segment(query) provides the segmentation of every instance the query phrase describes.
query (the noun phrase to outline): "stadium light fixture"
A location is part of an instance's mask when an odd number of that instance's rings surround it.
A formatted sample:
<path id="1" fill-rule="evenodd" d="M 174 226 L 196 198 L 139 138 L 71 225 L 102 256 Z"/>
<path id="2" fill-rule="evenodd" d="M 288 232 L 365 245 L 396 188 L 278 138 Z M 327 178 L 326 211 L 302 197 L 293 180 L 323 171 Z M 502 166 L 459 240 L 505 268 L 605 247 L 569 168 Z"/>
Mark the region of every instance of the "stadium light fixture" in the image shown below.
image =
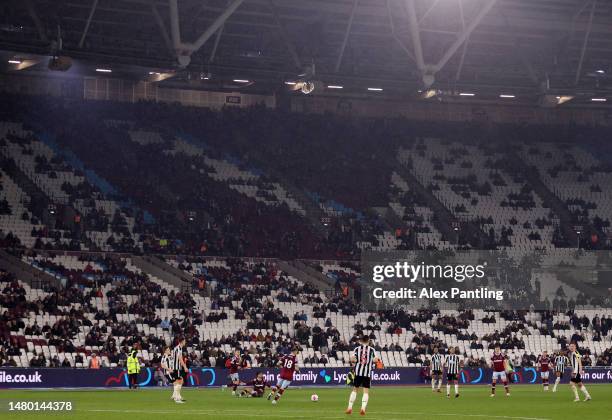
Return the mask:
<path id="1" fill-rule="evenodd" d="M 23 63 L 19 60 L 16 60 L 12 59 L 7 61 L 9 62 L 7 63 L 12 64 L 19 64 Z"/>
<path id="2" fill-rule="evenodd" d="M 458 94 L 461 96 L 468 97 L 472 97 L 476 95 L 473 93 L 466 92 L 462 92 Z"/>
<path id="3" fill-rule="evenodd" d="M 233 79 L 233 82 L 238 83 L 250 83 L 250 81 L 246 79 Z"/>
<path id="4" fill-rule="evenodd" d="M 330 89 L 343 89 L 343 86 L 337 85 L 328 85 L 327 88 Z"/>
<path id="5" fill-rule="evenodd" d="M 381 88 L 370 87 L 366 89 L 369 91 L 377 92 L 381 92 L 384 90 Z"/>
<path id="6" fill-rule="evenodd" d="M 599 69 L 595 71 L 597 72 L 595 73 L 601 74 L 605 74 L 605 71 L 603 69 Z"/>
<path id="7" fill-rule="evenodd" d="M 103 68 L 96 68 L 95 72 L 106 73 L 112 73 L 112 70 L 111 69 Z"/>
<path id="8" fill-rule="evenodd" d="M 560 96 L 556 96 L 557 104 L 558 105 L 560 105 L 573 99 L 575 97 L 571 95 L 562 95 Z"/>
<path id="9" fill-rule="evenodd" d="M 169 78 L 176 76 L 176 72 L 167 72 L 149 71 L 148 74 L 147 81 L 152 82 L 160 82 Z"/>
<path id="10" fill-rule="evenodd" d="M 605 98 L 591 98 L 591 101 L 594 102 L 607 102 L 607 99 Z"/>
<path id="11" fill-rule="evenodd" d="M 510 94 L 500 94 L 499 97 L 502 98 L 514 98 L 517 96 Z"/>
<path id="12" fill-rule="evenodd" d="M 284 84 L 287 85 L 292 86 L 296 85 L 296 82 L 292 81 L 285 81 Z"/>

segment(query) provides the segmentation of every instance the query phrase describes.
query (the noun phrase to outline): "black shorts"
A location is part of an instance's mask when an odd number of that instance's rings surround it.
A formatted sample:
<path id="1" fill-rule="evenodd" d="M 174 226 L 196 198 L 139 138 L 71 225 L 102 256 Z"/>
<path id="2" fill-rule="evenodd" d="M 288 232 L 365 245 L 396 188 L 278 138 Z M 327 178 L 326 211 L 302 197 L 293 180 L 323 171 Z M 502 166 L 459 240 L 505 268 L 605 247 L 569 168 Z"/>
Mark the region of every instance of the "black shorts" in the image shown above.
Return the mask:
<path id="1" fill-rule="evenodd" d="M 442 373 L 442 371 L 440 370 L 433 370 L 432 373 L 432 375 L 441 375 Z"/>
<path id="2" fill-rule="evenodd" d="M 368 376 L 355 376 L 355 378 L 353 384 L 354 387 L 359 388 L 361 387 L 369 389 L 371 384 L 371 378 Z"/>
<path id="3" fill-rule="evenodd" d="M 447 381 L 456 381 L 457 379 L 457 374 L 453 374 L 449 373 L 448 375 L 447 373 Z"/>
<path id="4" fill-rule="evenodd" d="M 575 377 L 573 375 L 570 380 L 570 381 L 574 383 L 581 383 L 582 381 L 581 376 L 578 372 Z"/>
<path id="5" fill-rule="evenodd" d="M 174 371 L 170 373 L 166 373 L 166 376 L 169 382 L 172 383 L 176 382 L 178 379 L 182 379 L 184 377 L 180 374 L 183 373 L 178 371 Z"/>

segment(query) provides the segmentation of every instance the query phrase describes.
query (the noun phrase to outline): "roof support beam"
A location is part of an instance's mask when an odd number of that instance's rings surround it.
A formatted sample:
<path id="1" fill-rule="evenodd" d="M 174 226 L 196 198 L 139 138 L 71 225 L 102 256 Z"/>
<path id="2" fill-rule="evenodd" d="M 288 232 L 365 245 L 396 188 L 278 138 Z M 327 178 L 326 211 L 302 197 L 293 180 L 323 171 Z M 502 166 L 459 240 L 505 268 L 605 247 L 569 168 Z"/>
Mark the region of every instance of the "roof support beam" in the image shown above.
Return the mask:
<path id="1" fill-rule="evenodd" d="M 93 1 L 84 29 L 78 45 L 78 48 L 82 48 L 88 32 L 90 25 L 98 4 L 98 0 L 93 0 Z"/>
<path id="2" fill-rule="evenodd" d="M 178 55 L 180 50 L 182 50 L 182 45 L 180 31 L 180 25 L 178 7 L 178 0 L 169 0 L 170 21 L 170 25 L 171 37 L 174 49 L 176 54 Z"/>
<path id="3" fill-rule="evenodd" d="M 218 48 L 219 43 L 223 32 L 224 26 L 221 26 L 217 32 L 216 35 L 214 44 L 213 49 L 209 58 L 208 63 L 209 64 L 213 63 L 216 57 L 216 55 Z"/>
<path id="4" fill-rule="evenodd" d="M 295 47 L 289 38 L 285 27 L 281 20 L 276 6 L 273 0 L 268 0 L 268 7 L 279 30 L 280 35 L 284 42 L 288 51 L 292 58 L 296 67 L 300 69 L 302 68 L 301 61 Z"/>
<path id="5" fill-rule="evenodd" d="M 418 21 L 419 25 L 422 23 L 433 10 L 436 7 L 440 0 L 434 0 L 431 4 L 430 6 L 424 13 Z"/>
<path id="6" fill-rule="evenodd" d="M 152 12 L 155 19 L 160 30 L 160 33 L 168 50 L 174 55 L 175 53 L 174 47 L 162 18 L 154 3 L 151 7 Z"/>
<path id="7" fill-rule="evenodd" d="M 344 54 L 345 49 L 348 42 L 354 18 L 355 13 L 359 0 L 353 0 L 353 2 L 351 10 L 347 27 L 344 36 L 339 55 L 336 62 L 335 69 L 336 74 L 340 69 L 340 68 Z"/>
<path id="8" fill-rule="evenodd" d="M 404 43 L 397 34 L 390 5 L 391 0 L 387 0 L 386 3 L 387 12 L 393 38 L 404 51 L 409 58 L 416 63 L 416 58 L 412 52 Z"/>
<path id="9" fill-rule="evenodd" d="M 522 65 L 524 66 L 528 76 L 535 86 L 540 86 L 540 80 L 534 68 L 525 54 L 521 46 L 519 39 L 516 35 L 512 35 L 513 45 L 514 50 Z M 509 20 L 505 13 L 501 9 L 499 14 L 503 20 L 504 26 L 508 31 L 510 33 L 514 34 L 518 34 L 519 30 L 511 25 Z"/>
<path id="10" fill-rule="evenodd" d="M 409 24 L 415 59 L 416 59 L 417 67 L 421 74 L 424 74 L 425 70 L 425 64 L 420 36 L 420 32 L 418 20 L 416 15 L 415 0 L 406 0 L 407 11 L 408 13 Z"/>
<path id="11" fill-rule="evenodd" d="M 48 41 L 48 39 L 43 26 L 40 19 L 37 14 L 33 4 L 32 4 L 31 0 L 25 0 L 25 4 L 27 8 L 29 14 L 33 21 L 39 35 L 40 40 L 46 42 Z"/>
<path id="12" fill-rule="evenodd" d="M 590 35 L 592 28 L 592 24 L 596 6 L 597 4 L 597 0 L 593 0 L 590 11 L 588 23 L 584 38 L 577 70 L 575 78 L 575 84 L 577 85 L 579 81 L 581 76 L 583 63 Z"/>
<path id="13" fill-rule="evenodd" d="M 245 0 L 235 0 L 228 5 L 224 12 L 221 13 L 217 18 L 210 26 L 194 43 L 185 45 L 191 53 L 198 51 L 225 23 L 229 17 L 233 14 L 244 1 Z M 176 2 L 176 0 L 169 0 L 172 2 Z"/>
<path id="14" fill-rule="evenodd" d="M 476 16 L 462 32 L 434 67 L 435 72 L 438 72 L 445 67 L 445 66 L 459 48 L 467 39 L 489 11 L 496 4 L 497 0 L 489 0 L 480 10 Z"/>
<path id="15" fill-rule="evenodd" d="M 461 76 L 463 66 L 469 42 L 469 36 L 464 43 L 463 50 L 461 56 L 459 65 L 456 72 L 455 78 L 455 82 L 458 82 Z M 458 0 L 459 13 L 461 18 L 462 26 L 462 30 L 465 30 L 465 19 L 463 5 L 462 0 Z"/>

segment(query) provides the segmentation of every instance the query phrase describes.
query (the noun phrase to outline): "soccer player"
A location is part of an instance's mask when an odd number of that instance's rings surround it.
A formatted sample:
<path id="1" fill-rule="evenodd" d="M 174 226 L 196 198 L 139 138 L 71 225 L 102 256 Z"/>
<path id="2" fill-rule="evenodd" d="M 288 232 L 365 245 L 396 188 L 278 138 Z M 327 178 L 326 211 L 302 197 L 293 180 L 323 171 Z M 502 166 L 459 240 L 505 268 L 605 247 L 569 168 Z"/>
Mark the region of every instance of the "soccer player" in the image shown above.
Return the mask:
<path id="1" fill-rule="evenodd" d="M 355 348 L 351 357 L 351 363 L 354 364 L 355 376 L 352 391 L 349 398 L 348 406 L 345 412 L 347 414 L 352 414 L 352 409 L 358 393 L 359 389 L 363 388 L 362 402 L 360 414 L 365 416 L 369 397 L 369 389 L 371 385 L 371 376 L 374 364 L 381 361 L 376 355 L 374 350 L 369 344 L 369 336 L 364 334 L 359 341 L 359 346 Z"/>
<path id="2" fill-rule="evenodd" d="M 299 371 L 297 364 L 297 355 L 299 352 L 299 348 L 295 347 L 292 350 L 291 354 L 283 356 L 278 363 L 281 367 L 280 374 L 276 386 L 272 388 L 272 392 L 268 396 L 268 400 L 272 399 L 272 404 L 276 404 L 290 384 L 293 379 L 294 372 Z"/>
<path id="3" fill-rule="evenodd" d="M 556 377 L 552 392 L 556 392 L 558 385 L 563 377 L 565 369 L 569 362 L 568 358 L 565 355 L 563 350 L 560 350 L 554 361 L 554 365 L 555 373 Z"/>
<path id="4" fill-rule="evenodd" d="M 446 387 L 447 391 L 447 398 L 450 398 L 451 383 L 454 384 L 455 398 L 459 398 L 459 391 L 458 378 L 459 372 L 462 366 L 462 362 L 460 356 L 456 354 L 456 351 L 454 347 L 450 347 L 449 350 L 450 354 L 446 358 L 444 365 L 446 369 L 447 373 L 447 383 Z"/>
<path id="5" fill-rule="evenodd" d="M 502 380 L 505 390 L 506 396 L 510 396 L 508 381 L 506 375 L 506 371 L 508 364 L 506 357 L 501 353 L 500 345 L 496 345 L 494 349 L 494 353 L 491 359 L 491 365 L 493 369 L 492 380 L 492 388 L 491 397 L 495 397 L 496 386 L 497 380 Z"/>
<path id="6" fill-rule="evenodd" d="M 172 399 L 177 403 L 184 403 L 185 401 L 182 397 L 180 392 L 183 384 L 183 375 L 188 373 L 188 369 L 183 356 L 183 348 L 186 343 L 186 339 L 183 337 L 179 337 L 177 344 L 172 351 L 169 358 L 169 371 L 168 376 L 173 385 L 173 390 Z"/>
<path id="7" fill-rule="evenodd" d="M 240 385 L 239 370 L 242 366 L 242 361 L 239 349 L 236 349 L 233 355 L 228 362 L 229 366 L 229 375 L 232 388 L 232 395 L 234 396 L 236 395 L 236 391 L 239 385 Z"/>
<path id="8" fill-rule="evenodd" d="M 539 356 L 537 361 L 538 371 L 539 369 L 544 391 L 548 391 L 549 387 L 549 372 L 550 368 L 551 360 L 546 350 Z"/>
<path id="9" fill-rule="evenodd" d="M 582 357 L 576 347 L 576 343 L 572 342 L 569 346 L 569 359 L 572 370 L 572 376 L 571 374 L 570 384 L 575 397 L 574 402 L 580 402 L 580 400 L 577 388 L 578 386 L 585 397 L 584 401 L 588 401 L 591 400 L 591 396 L 582 381 L 581 375 L 585 374 L 584 373 L 581 359 Z"/>
<path id="10" fill-rule="evenodd" d="M 442 378 L 442 374 L 444 362 L 444 358 L 439 352 L 438 347 L 434 347 L 433 352 L 431 359 L 432 378 L 431 380 L 432 392 L 441 392 Z"/>
<path id="11" fill-rule="evenodd" d="M 173 383 L 174 381 L 172 374 L 169 372 L 171 371 L 170 366 L 171 352 L 170 347 L 164 347 L 160 365 L 161 365 L 162 371 L 168 382 L 169 383 Z"/>
<path id="12" fill-rule="evenodd" d="M 259 398 L 263 397 L 266 387 L 269 387 L 269 384 L 265 380 L 263 373 L 259 371 L 256 375 L 255 379 L 252 380 L 250 384 L 251 388 L 246 388 L 240 392 L 240 396 L 243 397 Z"/>

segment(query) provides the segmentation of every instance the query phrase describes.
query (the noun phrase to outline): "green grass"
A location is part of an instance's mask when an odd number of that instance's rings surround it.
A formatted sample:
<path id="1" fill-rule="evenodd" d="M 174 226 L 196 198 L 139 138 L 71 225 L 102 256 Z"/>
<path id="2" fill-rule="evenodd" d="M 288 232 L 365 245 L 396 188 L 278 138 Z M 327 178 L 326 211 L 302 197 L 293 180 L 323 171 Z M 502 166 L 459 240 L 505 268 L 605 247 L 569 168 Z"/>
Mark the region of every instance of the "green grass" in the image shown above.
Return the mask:
<path id="1" fill-rule="evenodd" d="M 189 401 L 181 406 L 170 401 L 171 389 L 163 389 L 144 389 L 136 391 L 120 390 L 41 391 L 23 390 L 4 390 L 0 392 L 0 419 L 32 418 L 45 415 L 68 419 L 109 420 L 117 419 L 146 420 L 173 418 L 180 419 L 200 418 L 211 419 L 339 419 L 350 418 L 344 413 L 349 393 L 348 388 L 303 389 L 290 388 L 276 407 L 264 399 L 241 399 L 231 396 L 231 392 L 218 389 L 182 389 L 183 397 Z M 366 418 L 383 420 L 438 419 L 514 419 L 518 420 L 561 419 L 583 420 L 612 418 L 612 385 L 593 385 L 589 387 L 593 400 L 589 402 L 574 403 L 569 385 L 561 385 L 556 393 L 542 391 L 541 387 L 535 386 L 513 386 L 511 398 L 505 397 L 502 387 L 495 398 L 489 398 L 489 388 L 482 386 L 465 386 L 461 388 L 461 397 L 448 399 L 442 394 L 432 393 L 429 387 L 377 387 L 372 389 Z M 19 413 L 7 411 L 7 401 L 72 401 L 75 409 L 70 413 Z M 352 418 L 360 418 L 359 411 L 361 396 L 358 396 Z M 319 394 L 319 402 L 312 403 L 309 396 L 314 393 Z"/>

